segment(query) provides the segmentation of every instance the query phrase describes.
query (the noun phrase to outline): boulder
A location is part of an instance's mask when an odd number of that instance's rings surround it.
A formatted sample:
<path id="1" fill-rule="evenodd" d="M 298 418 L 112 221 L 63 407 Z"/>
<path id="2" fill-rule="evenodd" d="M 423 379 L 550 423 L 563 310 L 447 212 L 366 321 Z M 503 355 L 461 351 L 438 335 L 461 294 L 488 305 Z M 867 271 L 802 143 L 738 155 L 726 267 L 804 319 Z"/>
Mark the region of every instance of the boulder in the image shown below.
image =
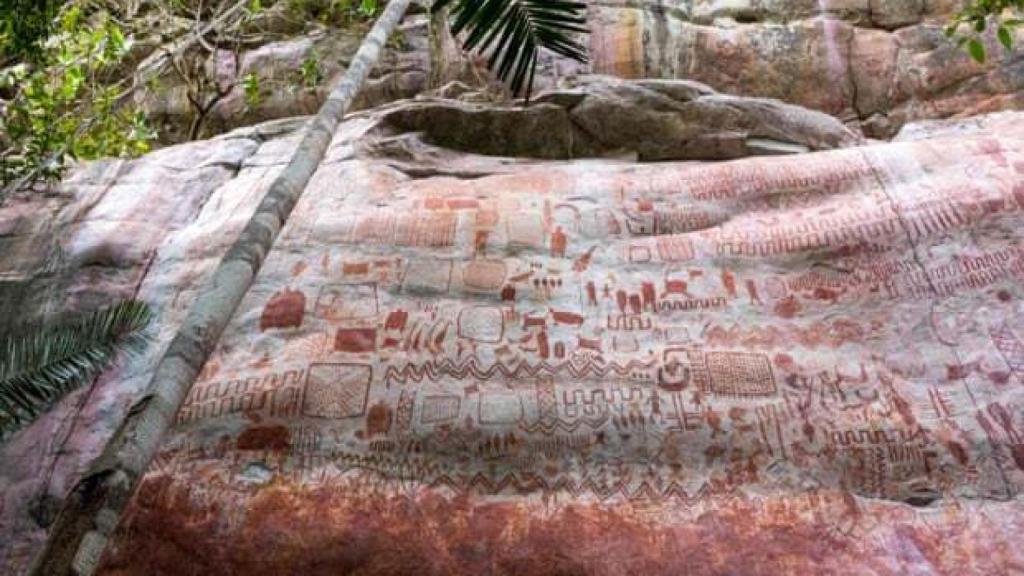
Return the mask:
<path id="1" fill-rule="evenodd" d="M 448 100 L 425 99 L 391 108 L 385 115 L 387 124 L 402 132 L 420 132 L 426 140 L 448 148 L 481 154 L 543 158 L 598 157 L 630 153 L 642 160 L 725 159 L 767 153 L 780 153 L 827 149 L 857 144 L 861 138 L 830 116 L 774 100 L 723 95 L 698 82 L 661 80 L 626 81 L 610 77 L 592 76 L 570 79 L 564 88 L 542 93 L 528 106 L 491 106 Z"/>

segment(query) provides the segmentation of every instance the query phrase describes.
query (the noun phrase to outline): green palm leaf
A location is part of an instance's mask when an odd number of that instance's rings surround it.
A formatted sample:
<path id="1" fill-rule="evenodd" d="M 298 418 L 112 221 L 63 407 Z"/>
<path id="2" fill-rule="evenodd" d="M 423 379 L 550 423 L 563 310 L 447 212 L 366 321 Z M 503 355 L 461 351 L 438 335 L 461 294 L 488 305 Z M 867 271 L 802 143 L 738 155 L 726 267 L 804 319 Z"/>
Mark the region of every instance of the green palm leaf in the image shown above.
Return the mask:
<path id="1" fill-rule="evenodd" d="M 519 93 L 525 84 L 527 101 L 532 87 L 539 49 L 544 48 L 554 53 L 583 63 L 587 61 L 586 49 L 574 38 L 573 33 L 587 33 L 584 3 L 564 0 L 454 0 L 456 4 L 453 10 L 454 21 L 451 27 L 454 35 L 467 31 L 463 46 L 464 50 L 475 50 L 480 53 L 490 52 L 488 66 L 503 81 L 509 83 L 513 93 Z M 431 11 L 437 11 L 452 3 L 453 0 L 436 0 Z"/>
<path id="2" fill-rule="evenodd" d="M 151 339 L 145 331 L 153 316 L 148 304 L 135 300 L 124 300 L 110 307 L 101 309 L 60 325 L 27 328 L 6 336 L 0 335 L 0 438 L 33 420 L 66 393 L 97 374 L 111 362 L 118 350 L 138 353 Z"/>

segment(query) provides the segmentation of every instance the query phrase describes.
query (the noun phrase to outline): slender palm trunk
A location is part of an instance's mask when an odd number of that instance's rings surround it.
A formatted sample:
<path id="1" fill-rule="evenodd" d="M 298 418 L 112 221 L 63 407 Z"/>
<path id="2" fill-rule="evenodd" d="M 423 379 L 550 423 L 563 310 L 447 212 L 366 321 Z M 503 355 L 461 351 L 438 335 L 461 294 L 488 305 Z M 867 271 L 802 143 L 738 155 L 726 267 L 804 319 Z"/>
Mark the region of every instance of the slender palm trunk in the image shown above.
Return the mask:
<path id="1" fill-rule="evenodd" d="M 89 575 L 95 572 L 104 549 L 139 481 L 156 452 L 197 375 L 252 282 L 280 230 L 319 164 L 343 115 L 375 64 L 387 40 L 406 11 L 411 0 L 390 0 L 384 12 L 364 39 L 350 66 L 309 125 L 303 139 L 284 170 L 274 181 L 247 225 L 219 264 L 209 285 L 200 293 L 186 319 L 157 365 L 147 393 L 135 403 L 101 455 L 68 494 L 63 507 L 50 531 L 45 548 L 33 566 L 31 574 L 41 576 Z"/>

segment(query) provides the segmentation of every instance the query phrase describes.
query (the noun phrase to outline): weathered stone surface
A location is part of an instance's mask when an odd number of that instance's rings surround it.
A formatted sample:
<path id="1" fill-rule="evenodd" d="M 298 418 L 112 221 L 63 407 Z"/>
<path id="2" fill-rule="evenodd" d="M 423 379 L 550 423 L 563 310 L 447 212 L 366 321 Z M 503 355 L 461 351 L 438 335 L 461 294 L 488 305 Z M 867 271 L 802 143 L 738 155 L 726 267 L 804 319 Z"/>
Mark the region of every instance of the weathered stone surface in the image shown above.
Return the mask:
<path id="1" fill-rule="evenodd" d="M 686 78 L 703 82 L 720 91 L 737 95 L 770 97 L 824 111 L 862 127 L 872 137 L 891 137 L 903 123 L 913 120 L 975 114 L 1024 106 L 1024 55 L 1019 51 L 1007 53 L 992 38 L 988 38 L 988 62 L 980 66 L 942 34 L 942 29 L 958 6 L 957 2 L 808 0 L 769 2 L 751 0 L 669 3 L 599 2 L 589 8 L 591 65 L 581 70 L 626 77 Z M 556 77 L 581 69 L 565 63 L 549 63 L 546 74 Z"/>
<path id="2" fill-rule="evenodd" d="M 822 111 L 862 128 L 868 136 L 890 138 L 907 121 L 1024 108 L 1024 52 L 1006 53 L 992 37 L 988 39 L 988 62 L 978 65 L 941 32 L 960 4 L 950 0 L 692 0 L 673 2 L 603 0 L 588 7 L 590 64 L 582 65 L 544 54 L 536 81 L 538 89 L 555 87 L 560 79 L 589 72 L 627 78 L 670 78 L 696 80 L 727 94 L 773 98 Z M 218 132 L 256 121 L 312 113 L 324 98 L 324 88 L 346 68 L 362 31 L 329 28 L 295 29 L 294 24 L 277 40 L 218 60 L 218 77 L 232 90 L 211 111 L 206 131 Z M 427 76 L 436 78 L 433 88 L 451 80 L 494 86 L 478 58 L 461 57 L 450 36 L 430 45 L 426 14 L 412 14 L 403 25 L 401 41 L 392 46 L 357 105 L 364 108 L 417 94 L 427 87 Z M 183 84 L 170 74 L 155 88 L 146 87 L 138 93 L 138 102 L 157 119 L 166 140 L 180 141 L 192 115 Z M 316 56 L 326 76 L 319 89 L 305 89 L 299 70 L 304 60 Z M 252 71 L 261 78 L 262 96 L 258 105 L 247 104 L 241 80 Z M 1024 32 L 1019 32 L 1018 45 L 1024 42 Z"/>
<path id="3" fill-rule="evenodd" d="M 582 84 L 584 97 L 569 110 L 572 120 L 583 132 L 573 140 L 599 149 L 620 148 L 636 150 L 642 160 L 737 158 L 755 153 L 746 144 L 749 139 L 768 139 L 818 150 L 855 144 L 859 138 L 828 115 L 771 100 L 721 95 L 698 83 L 647 80 L 634 83 L 597 78 Z"/>
<path id="4" fill-rule="evenodd" d="M 32 425 L 0 443 L 0 574 L 21 574 L 42 543 L 52 510 L 101 450 L 149 379 L 154 365 L 187 313 L 195 294 L 248 219 L 265 190 L 295 146 L 293 131 L 303 124 L 294 120 L 252 127 L 211 140 L 166 148 L 137 160 L 96 162 L 76 167 L 51 198 L 14 198 L 0 208 L 0 246 L 13 244 L 17 250 L 0 250 L 0 322 L 15 323 L 107 305 L 116 298 L 135 297 L 148 301 L 158 313 L 154 342 L 141 358 L 124 359 L 93 382 L 69 395 Z"/>
<path id="5" fill-rule="evenodd" d="M 203 135 L 215 134 L 262 121 L 315 113 L 326 98 L 328 90 L 346 70 L 365 32 L 364 28 L 343 29 L 316 27 L 309 31 L 292 30 L 291 34 L 235 55 L 226 51 L 214 60 L 216 69 L 212 74 L 228 93 L 213 106 L 204 122 Z M 355 108 L 368 108 L 387 102 L 411 97 L 425 89 L 428 69 L 429 50 L 426 44 L 426 23 L 423 16 L 410 16 L 393 43 L 358 97 Z M 159 129 L 161 140 L 169 142 L 181 141 L 187 137 L 187 130 L 196 112 L 188 98 L 186 84 L 172 72 L 167 72 L 160 81 L 139 90 L 135 95 L 136 102 Z M 323 77 L 314 87 L 302 76 L 302 66 L 307 61 L 316 63 Z M 259 96 L 254 103 L 246 98 L 243 80 L 251 74 L 258 78 Z M 204 97 L 213 98 L 212 87 Z"/>
<path id="6" fill-rule="evenodd" d="M 602 574 L 1011 573 L 1024 561 L 1013 539 L 1022 527 L 1024 291 L 1024 116 L 1018 113 L 907 127 L 902 142 L 719 163 L 669 162 L 642 164 L 621 159 L 546 161 L 472 155 L 434 147 L 392 122 L 396 109 L 434 105 L 417 101 L 360 113 L 348 119 L 178 416 L 177 426 L 147 476 L 100 571 L 105 574 L 572 573 Z M 137 293 L 160 311 L 158 344 L 145 357 L 122 364 L 0 447 L 0 571 L 18 573 L 34 553 L 54 505 L 120 420 L 204 280 L 295 142 L 288 122 L 176 148 L 129 163 L 83 165 L 65 185 L 65 195 L 0 208 L 0 238 L 17 238 L 26 248 L 0 262 L 11 286 L 89 285 L 90 269 L 127 270 L 129 280 L 108 283 L 112 294 Z M 640 83 L 653 96 L 633 101 L 636 110 L 717 96 L 695 83 Z M 59 226 L 94 232 L 59 237 L 68 256 L 48 273 L 37 241 L 52 234 L 33 212 L 57 212 Z M 573 110 L 609 83 L 568 89 L 541 106 Z M 103 221 L 124 222 L 154 254 L 121 240 Z"/>
<path id="7" fill-rule="evenodd" d="M 1018 494 L 1024 486 L 1024 447 L 1020 442 L 1022 333 L 1024 116 L 1009 113 L 947 138 L 715 164 L 584 161 L 521 163 L 502 174 L 463 179 L 434 175 L 415 179 L 391 169 L 381 149 L 323 165 L 180 414 L 177 429 L 141 489 L 104 566 L 107 574 L 143 574 L 177 569 L 266 574 L 406 573 L 765 574 L 793 573 L 982 574 L 1010 572 L 1023 560 L 1013 543 L 1024 517 Z M 296 292 L 304 296 L 302 324 L 266 328 L 264 315 Z"/>
<path id="8" fill-rule="evenodd" d="M 858 143 L 859 137 L 830 116 L 773 100 L 720 95 L 700 82 L 661 80 L 626 81 L 607 76 L 577 77 L 564 88 L 539 95 L 530 107 L 505 107 L 461 102 L 424 100 L 411 104 L 403 104 L 386 113 L 386 122 L 405 132 L 421 132 L 426 140 L 449 148 L 482 154 L 544 158 L 594 157 L 630 153 L 642 160 L 726 159 L 758 154 L 828 149 Z"/>
<path id="9" fill-rule="evenodd" d="M 905 125 L 895 137 L 893 141 L 902 142 L 939 138 L 949 138 L 975 135 L 979 133 L 997 133 L 1013 123 L 1017 115 L 1013 112 L 1003 112 L 965 118 L 957 118 L 942 120 L 923 120 Z"/>

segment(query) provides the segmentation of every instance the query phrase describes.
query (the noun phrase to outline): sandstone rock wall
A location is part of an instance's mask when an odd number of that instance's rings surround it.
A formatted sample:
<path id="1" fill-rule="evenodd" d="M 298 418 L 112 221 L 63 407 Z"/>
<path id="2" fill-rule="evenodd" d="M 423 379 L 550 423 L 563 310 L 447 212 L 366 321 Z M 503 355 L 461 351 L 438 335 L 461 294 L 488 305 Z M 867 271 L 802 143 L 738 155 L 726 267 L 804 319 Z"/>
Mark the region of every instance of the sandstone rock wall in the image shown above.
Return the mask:
<path id="1" fill-rule="evenodd" d="M 614 0 L 590 4 L 592 71 L 630 77 L 685 78 L 704 82 L 725 93 L 772 97 L 823 111 L 861 126 L 870 137 L 889 137 L 907 121 L 978 113 L 1024 106 L 1024 52 L 1005 53 L 991 37 L 988 42 L 989 62 L 980 66 L 943 36 L 941 28 L 960 5 L 951 1 L 781 0 L 619 2 Z"/>
<path id="2" fill-rule="evenodd" d="M 591 133 L 606 159 L 546 160 L 478 155 L 454 149 L 430 118 L 455 114 L 468 134 L 502 117 L 512 126 L 536 111 L 421 99 L 350 116 L 180 413 L 177 426 L 150 470 L 105 562 L 105 574 L 240 573 L 722 573 L 1008 573 L 1023 561 L 1013 538 L 1024 522 L 1019 495 L 1024 485 L 1024 339 L 1022 213 L 1024 206 L 1024 119 L 1019 113 L 915 125 L 892 144 L 866 146 L 835 120 L 775 102 L 723 97 L 696 83 L 601 81 L 549 94 L 540 106 L 587 127 L 616 105 L 633 111 L 637 130 L 613 122 Z M 194 296 L 294 146 L 301 120 L 243 129 L 213 140 L 172 147 L 137 160 L 84 164 L 54 196 L 12 201 L 0 209 L 0 318 L 27 319 L 137 295 L 158 310 L 157 340 L 144 357 L 120 363 L 0 446 L 0 572 L 19 574 L 35 554 L 65 490 L 99 451 L 143 386 Z M 645 146 L 687 152 L 687 139 L 717 131 L 747 154 L 819 150 L 706 164 L 680 152 L 671 163 L 637 164 Z M 539 148 L 565 136 L 539 122 L 529 127 Z M 685 111 L 725 105 L 729 122 Z"/>
<path id="3" fill-rule="evenodd" d="M 303 124 L 294 120 L 239 131 L 211 140 L 166 148 L 133 161 L 102 161 L 83 165 L 72 172 L 51 197 L 13 198 L 0 208 L 0 322 L 19 323 L 107 305 L 117 298 L 137 297 L 149 303 L 158 314 L 153 331 L 156 340 L 141 357 L 120 360 L 117 366 L 71 394 L 33 424 L 0 442 L 0 574 L 21 574 L 39 550 L 64 494 L 102 450 L 136 396 L 150 383 L 153 366 L 183 320 L 195 294 L 240 231 L 297 142 L 292 132 Z"/>
<path id="4" fill-rule="evenodd" d="M 1024 559 L 1016 542 L 1024 516 L 1020 494 L 1024 486 L 1024 243 L 1024 116 L 1012 113 L 962 126 L 932 125 L 899 143 L 719 163 L 507 160 L 454 153 L 421 143 L 417 173 L 410 175 L 408 155 L 390 156 L 379 112 L 348 120 L 181 410 L 174 430 L 144 481 L 105 560 L 104 574 L 148 574 L 186 570 L 232 574 L 627 574 L 1012 574 Z"/>
<path id="5" fill-rule="evenodd" d="M 934 0 L 873 1 L 869 0 L 714 1 L 602 0 L 588 3 L 590 64 L 583 66 L 557 58 L 543 57 L 537 87 L 552 87 L 561 79 L 580 73 L 610 74 L 626 78 L 694 79 L 727 94 L 775 98 L 835 115 L 871 137 L 889 138 L 907 121 L 968 115 L 1024 107 L 1024 52 L 1007 53 L 992 38 L 988 39 L 989 61 L 978 65 L 941 32 L 959 5 L 956 1 Z M 282 28 L 279 39 L 243 51 L 237 61 L 227 53 L 218 62 L 217 78 L 233 89 L 210 111 L 208 134 L 260 121 L 314 112 L 325 95 L 325 87 L 342 73 L 357 46 L 361 30 L 326 27 Z M 490 82 L 479 61 L 461 56 L 451 38 L 435 27 L 442 41 L 430 41 L 429 16 L 421 12 L 408 15 L 399 35 L 361 96 L 360 108 L 409 97 L 454 79 L 478 85 Z M 145 88 L 137 94 L 137 102 L 155 119 L 165 141 L 181 141 L 192 114 L 183 85 L 170 73 L 156 89 Z M 325 80 L 315 89 L 303 88 L 299 70 L 305 60 L 314 56 L 322 66 Z M 241 80 L 251 72 L 261 77 L 262 97 L 257 105 L 247 103 Z"/>

